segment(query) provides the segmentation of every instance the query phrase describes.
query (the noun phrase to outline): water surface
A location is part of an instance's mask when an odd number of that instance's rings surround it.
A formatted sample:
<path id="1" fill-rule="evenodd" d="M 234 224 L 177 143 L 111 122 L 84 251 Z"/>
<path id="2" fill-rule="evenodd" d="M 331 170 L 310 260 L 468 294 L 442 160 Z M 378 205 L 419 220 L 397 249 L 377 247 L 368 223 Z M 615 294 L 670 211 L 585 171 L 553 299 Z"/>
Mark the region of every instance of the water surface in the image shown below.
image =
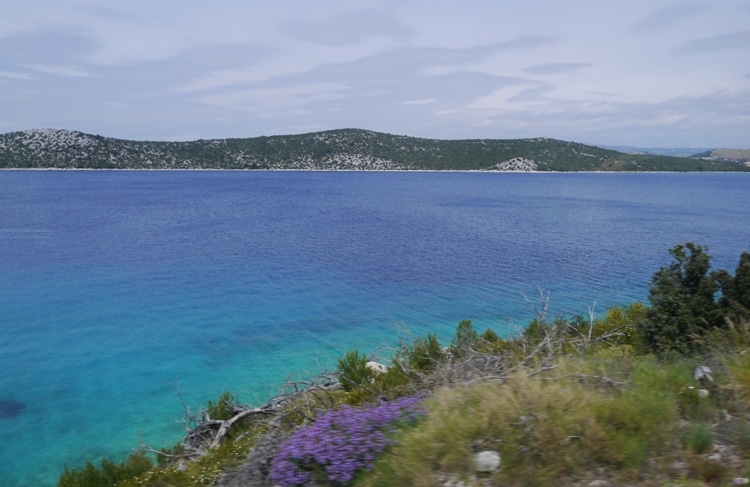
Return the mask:
<path id="1" fill-rule="evenodd" d="M 750 176 L 743 174 L 530 174 L 472 173 L 179 172 L 0 171 L 0 331 L 0 486 L 53 486 L 61 470 L 105 457 L 122 458 L 137 445 L 168 446 L 180 439 L 182 407 L 176 391 L 194 408 L 230 389 L 244 402 L 259 404 L 276 392 L 275 384 L 335 365 L 335 358 L 354 347 L 368 352 L 416 334 L 450 335 L 461 320 L 470 318 L 476 326 L 510 334 L 534 316 L 530 303 L 541 288 L 550 293 L 553 314 L 584 314 L 595 301 L 598 310 L 646 298 L 650 276 L 669 260 L 669 247 L 690 240 L 707 245 L 716 265 L 734 271 L 740 252 L 750 249 Z"/>

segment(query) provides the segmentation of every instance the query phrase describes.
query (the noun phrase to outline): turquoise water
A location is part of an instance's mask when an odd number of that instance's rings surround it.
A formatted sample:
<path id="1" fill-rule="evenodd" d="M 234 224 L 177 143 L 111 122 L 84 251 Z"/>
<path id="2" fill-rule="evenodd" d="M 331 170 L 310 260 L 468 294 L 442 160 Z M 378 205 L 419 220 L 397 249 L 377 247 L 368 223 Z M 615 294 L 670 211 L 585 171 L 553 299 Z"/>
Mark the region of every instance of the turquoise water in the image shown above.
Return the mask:
<path id="1" fill-rule="evenodd" d="M 284 379 L 307 376 L 335 364 L 336 357 L 353 348 L 371 351 L 429 331 L 448 337 L 463 318 L 507 334 L 534 317 L 529 302 L 541 288 L 551 293 L 552 313 L 583 314 L 596 301 L 598 311 L 610 305 L 646 299 L 649 279 L 658 267 L 669 262 L 668 248 L 687 239 L 707 245 L 716 265 L 733 271 L 741 251 L 750 250 L 750 177 L 742 174 L 537 174 L 216 172 L 90 172 L 0 171 L 0 349 L 0 481 L 3 486 L 53 486 L 61 470 L 105 457 L 121 459 L 136 445 L 168 446 L 180 439 L 182 407 L 177 391 L 194 409 L 230 389 L 244 402 L 258 405 L 273 395 Z"/>

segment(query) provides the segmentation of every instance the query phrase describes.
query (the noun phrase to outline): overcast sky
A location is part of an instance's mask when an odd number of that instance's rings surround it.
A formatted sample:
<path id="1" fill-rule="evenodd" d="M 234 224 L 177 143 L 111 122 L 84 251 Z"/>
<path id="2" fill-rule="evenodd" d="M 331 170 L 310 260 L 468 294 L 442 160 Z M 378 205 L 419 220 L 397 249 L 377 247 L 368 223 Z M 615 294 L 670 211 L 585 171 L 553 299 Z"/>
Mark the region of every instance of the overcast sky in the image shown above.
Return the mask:
<path id="1" fill-rule="evenodd" d="M 396 0 L 392 1 L 120 0 L 6 0 L 0 12 L 0 132 L 52 127 L 135 140 L 182 140 L 288 134 L 352 127 L 405 135 L 445 139 L 547 137 L 590 143 L 659 147 L 750 147 L 750 0 L 665 1 L 661 0 Z"/>

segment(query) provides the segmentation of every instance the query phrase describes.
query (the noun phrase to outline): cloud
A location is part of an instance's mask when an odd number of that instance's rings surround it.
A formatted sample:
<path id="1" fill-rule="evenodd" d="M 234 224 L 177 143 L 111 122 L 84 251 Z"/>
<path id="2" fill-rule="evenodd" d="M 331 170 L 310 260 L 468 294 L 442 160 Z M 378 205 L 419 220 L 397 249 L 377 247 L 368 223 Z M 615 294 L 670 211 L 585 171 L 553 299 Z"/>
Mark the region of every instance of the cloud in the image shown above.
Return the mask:
<path id="1" fill-rule="evenodd" d="M 524 71 L 530 74 L 537 75 L 544 75 L 565 74 L 577 72 L 583 69 L 595 66 L 593 63 L 577 63 L 571 62 L 565 63 L 559 62 L 557 63 L 553 63 L 541 64 L 528 67 Z"/>
<path id="2" fill-rule="evenodd" d="M 90 73 L 74 67 L 69 66 L 39 65 L 29 65 L 27 67 L 36 71 L 48 74 L 51 74 L 64 77 L 71 77 L 76 78 L 89 77 L 93 76 Z"/>
<path id="3" fill-rule="evenodd" d="M 426 99 L 421 99 L 407 100 L 402 102 L 403 104 L 408 105 L 423 105 L 435 103 L 438 100 L 433 98 L 430 98 Z"/>
<path id="4" fill-rule="evenodd" d="M 513 103 L 522 102 L 537 101 L 541 101 L 544 94 L 549 92 L 556 88 L 554 85 L 542 85 L 533 87 L 523 90 L 516 95 L 506 99 L 507 101 Z"/>
<path id="5" fill-rule="evenodd" d="M 612 100 L 604 102 L 593 103 L 583 100 L 542 98 L 541 103 L 519 105 L 516 109 L 511 105 L 489 111 L 477 110 L 471 119 L 480 119 L 480 115 L 484 114 L 482 128 L 509 137 L 525 137 L 543 135 L 566 140 L 573 140 L 603 143 L 616 143 L 644 147 L 661 145 L 674 146 L 688 145 L 690 140 L 712 140 L 711 144 L 719 146 L 735 146 L 738 140 L 748 140 L 746 135 L 750 125 L 750 90 L 732 93 L 718 92 L 697 96 L 680 96 L 654 103 L 643 102 L 627 103 Z"/>
<path id="6" fill-rule="evenodd" d="M 316 53 L 316 56 L 302 56 L 297 63 L 284 56 L 260 56 L 257 63 L 234 69 L 219 70 L 189 81 L 178 87 L 176 91 L 218 93 L 223 89 L 231 87 L 235 90 L 242 88 L 265 89 L 316 83 L 336 83 L 352 87 L 352 92 L 362 96 L 373 90 L 386 90 L 392 93 L 401 92 L 403 100 L 434 98 L 444 99 L 454 95 L 464 99 L 478 89 L 484 93 L 488 87 L 520 82 L 518 78 L 497 76 L 479 72 L 470 73 L 467 67 L 505 51 L 533 49 L 551 42 L 550 38 L 543 36 L 527 36 L 493 44 L 459 48 L 410 47 L 399 49 L 390 49 L 359 56 L 353 53 L 348 53 L 349 58 L 339 59 L 334 52 Z M 205 96 L 202 100 L 213 99 Z"/>
<path id="7" fill-rule="evenodd" d="M 745 30 L 721 35 L 696 39 L 686 42 L 672 50 L 674 53 L 691 55 L 696 54 L 715 53 L 713 52 L 732 50 L 745 50 L 750 49 L 750 30 Z"/>
<path id="8" fill-rule="evenodd" d="M 361 43 L 370 38 L 405 39 L 415 36 L 415 32 L 408 26 L 395 20 L 390 16 L 378 10 L 365 9 L 344 12 L 323 21 L 316 22 L 312 21 L 292 20 L 283 23 L 281 27 L 282 32 L 296 39 L 314 44 L 325 46 L 341 46 Z"/>
<path id="9" fill-rule="evenodd" d="M 196 99 L 201 102 L 210 105 L 238 110 L 259 112 L 266 116 L 276 116 L 280 114 L 298 114 L 305 113 L 301 108 L 313 103 L 341 99 L 349 88 L 344 85 L 332 83 L 311 83 L 271 88 L 262 88 L 228 91 L 223 93 L 203 96 Z"/>
<path id="10" fill-rule="evenodd" d="M 0 39 L 0 62 L 7 66 L 42 65 L 69 64 L 79 62 L 95 48 L 94 43 L 88 38 L 78 33 L 57 29 L 47 31 L 26 33 L 14 35 Z"/>
<path id="11" fill-rule="evenodd" d="M 684 21 L 699 15 L 709 9 L 706 5 L 697 3 L 686 2 L 684 3 L 679 3 L 659 9 L 647 17 L 634 24 L 631 29 L 634 32 L 643 34 L 650 33 L 662 32 L 680 24 Z"/>
<path id="12" fill-rule="evenodd" d="M 19 72 L 0 71 L 0 78 L 3 78 L 19 80 L 31 80 L 35 77 L 27 73 Z"/>

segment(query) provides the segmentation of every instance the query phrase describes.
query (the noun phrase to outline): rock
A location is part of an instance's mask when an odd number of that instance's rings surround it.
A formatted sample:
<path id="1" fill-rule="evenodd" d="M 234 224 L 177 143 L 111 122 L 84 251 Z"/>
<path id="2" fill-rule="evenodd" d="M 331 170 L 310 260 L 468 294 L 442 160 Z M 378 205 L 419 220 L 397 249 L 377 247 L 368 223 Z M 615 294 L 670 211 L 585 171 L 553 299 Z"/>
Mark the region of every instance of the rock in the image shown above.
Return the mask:
<path id="1" fill-rule="evenodd" d="M 370 361 L 366 363 L 366 367 L 371 370 L 379 374 L 382 374 L 387 372 L 388 368 L 383 364 L 374 361 Z"/>
<path id="2" fill-rule="evenodd" d="M 750 484 L 750 479 L 746 478 L 741 478 L 737 477 L 739 478 L 734 478 L 732 484 L 735 485 L 745 485 Z"/>
<path id="3" fill-rule="evenodd" d="M 587 484 L 587 487 L 609 487 L 610 483 L 608 481 L 604 480 L 593 480 Z"/>
<path id="4" fill-rule="evenodd" d="M 699 389 L 698 392 L 698 396 L 701 398 L 707 398 L 709 395 L 709 391 L 705 389 Z"/>
<path id="5" fill-rule="evenodd" d="M 704 382 L 713 383 L 714 381 L 712 376 L 712 372 L 710 367 L 701 365 L 696 367 L 693 375 L 695 380 L 699 382 Z"/>
<path id="6" fill-rule="evenodd" d="M 501 463 L 501 457 L 496 451 L 486 450 L 475 454 L 474 457 L 475 470 L 478 472 L 492 472 L 498 469 Z"/>

